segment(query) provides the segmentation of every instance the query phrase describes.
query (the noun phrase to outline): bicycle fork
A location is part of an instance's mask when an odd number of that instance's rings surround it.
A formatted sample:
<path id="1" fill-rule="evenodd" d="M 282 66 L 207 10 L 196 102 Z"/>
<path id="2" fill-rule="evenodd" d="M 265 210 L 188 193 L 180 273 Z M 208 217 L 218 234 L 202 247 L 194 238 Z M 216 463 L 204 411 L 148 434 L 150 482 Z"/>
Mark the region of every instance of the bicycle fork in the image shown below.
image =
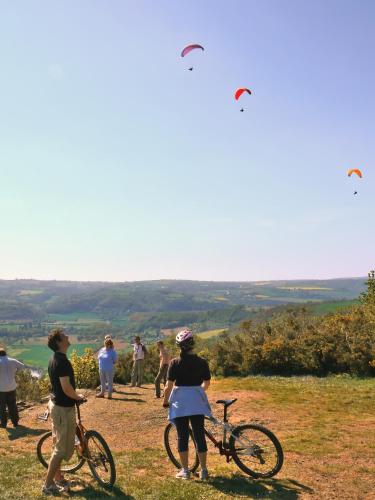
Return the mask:
<path id="1" fill-rule="evenodd" d="M 249 455 L 259 458 L 258 454 L 257 445 L 246 438 L 241 438 L 237 435 L 233 433 L 233 426 L 227 422 L 223 422 L 213 417 L 211 420 L 215 425 L 221 425 L 223 428 L 223 440 L 214 445 L 219 448 L 220 454 L 225 454 L 228 463 L 229 463 L 231 456 L 230 450 L 226 450 L 227 437 L 228 435 L 234 439 L 240 446 L 244 448 Z"/>

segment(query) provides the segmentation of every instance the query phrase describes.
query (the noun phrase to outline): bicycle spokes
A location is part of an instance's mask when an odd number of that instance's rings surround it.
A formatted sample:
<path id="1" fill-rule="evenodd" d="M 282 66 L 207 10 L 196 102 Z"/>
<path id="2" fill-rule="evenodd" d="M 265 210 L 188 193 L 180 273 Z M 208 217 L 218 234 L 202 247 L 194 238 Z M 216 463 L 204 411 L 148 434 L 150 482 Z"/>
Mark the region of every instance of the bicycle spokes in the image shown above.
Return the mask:
<path id="1" fill-rule="evenodd" d="M 106 451 L 100 442 L 95 437 L 91 437 L 88 441 L 87 446 L 88 451 L 86 460 L 93 465 L 103 481 L 106 481 L 107 477 L 111 474 L 109 458 L 108 459 Z"/>
<path id="2" fill-rule="evenodd" d="M 273 468 L 277 465 L 279 459 L 277 450 L 272 442 L 265 433 L 253 428 L 242 429 L 235 437 L 235 452 L 243 464 L 256 473 L 261 475 Z"/>

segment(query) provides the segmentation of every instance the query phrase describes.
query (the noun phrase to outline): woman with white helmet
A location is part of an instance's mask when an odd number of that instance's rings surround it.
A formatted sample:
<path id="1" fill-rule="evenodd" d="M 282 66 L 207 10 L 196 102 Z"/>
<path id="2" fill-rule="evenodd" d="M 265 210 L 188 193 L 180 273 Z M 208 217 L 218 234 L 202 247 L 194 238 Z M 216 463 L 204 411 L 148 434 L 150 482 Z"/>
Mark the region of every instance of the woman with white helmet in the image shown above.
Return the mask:
<path id="1" fill-rule="evenodd" d="M 183 330 L 176 335 L 176 344 L 180 349 L 180 356 L 172 360 L 169 366 L 163 404 L 164 407 L 169 407 L 169 413 L 168 418 L 176 427 L 178 438 L 178 449 L 182 466 L 176 477 L 182 479 L 190 479 L 188 461 L 189 423 L 190 423 L 197 449 L 201 467 L 200 478 L 205 481 L 208 477 L 208 473 L 206 464 L 207 448 L 204 430 L 204 416 L 211 416 L 211 409 L 205 391 L 209 388 L 211 376 L 207 361 L 193 353 L 194 343 L 193 333 L 189 330 Z"/>

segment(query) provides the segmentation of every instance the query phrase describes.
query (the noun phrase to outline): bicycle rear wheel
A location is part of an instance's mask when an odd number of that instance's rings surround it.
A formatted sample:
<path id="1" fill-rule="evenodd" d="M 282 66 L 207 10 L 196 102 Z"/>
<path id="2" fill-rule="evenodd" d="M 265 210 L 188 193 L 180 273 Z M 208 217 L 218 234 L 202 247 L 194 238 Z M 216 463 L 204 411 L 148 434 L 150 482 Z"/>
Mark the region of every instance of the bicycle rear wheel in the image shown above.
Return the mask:
<path id="1" fill-rule="evenodd" d="M 238 467 L 247 474 L 255 478 L 270 478 L 277 474 L 280 470 L 283 464 L 283 453 L 281 445 L 275 435 L 269 429 L 257 424 L 244 424 L 246 425 L 237 426 L 233 431 L 229 441 L 229 446 L 234 460 Z"/>
<path id="2" fill-rule="evenodd" d="M 102 436 L 94 430 L 90 430 L 85 433 L 85 439 L 87 448 L 86 453 L 86 459 L 93 476 L 102 486 L 111 487 L 114 485 L 116 477 L 116 472 L 114 460 L 108 445 Z"/>
<path id="3" fill-rule="evenodd" d="M 52 431 L 49 431 L 41 437 L 37 444 L 37 455 L 39 460 L 44 467 L 48 468 L 49 463 L 53 450 L 54 444 L 53 440 Z M 67 473 L 73 473 L 80 469 L 86 460 L 79 454 L 77 446 L 76 445 L 73 455 L 69 461 L 63 461 L 61 465 L 61 471 Z"/>
<path id="4" fill-rule="evenodd" d="M 166 427 L 164 433 L 164 444 L 169 458 L 176 468 L 181 469 L 181 465 L 179 456 L 178 451 L 178 446 L 177 431 L 175 426 L 170 422 Z M 194 445 L 194 447 L 189 454 L 189 469 L 192 473 L 196 471 L 199 465 L 199 459 L 196 451 L 195 444 L 193 437 L 192 431 L 189 427 L 189 432 L 191 440 Z"/>

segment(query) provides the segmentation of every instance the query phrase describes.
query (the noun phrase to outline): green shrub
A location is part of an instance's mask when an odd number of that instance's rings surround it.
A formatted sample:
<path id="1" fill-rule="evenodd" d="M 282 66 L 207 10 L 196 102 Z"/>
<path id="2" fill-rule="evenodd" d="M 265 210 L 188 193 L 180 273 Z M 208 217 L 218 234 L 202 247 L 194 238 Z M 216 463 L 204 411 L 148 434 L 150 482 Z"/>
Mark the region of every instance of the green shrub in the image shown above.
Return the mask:
<path id="1" fill-rule="evenodd" d="M 17 390 L 17 400 L 21 400 L 35 402 L 40 402 L 43 397 L 48 396 L 50 389 L 49 379 L 47 375 L 39 379 L 33 376 L 32 375 L 30 370 L 24 370 L 17 372 L 16 376 Z"/>
<path id="2" fill-rule="evenodd" d="M 85 352 L 82 356 L 78 356 L 77 352 L 74 349 L 71 357 L 71 361 L 75 375 L 76 385 L 79 388 L 96 388 L 99 384 L 99 373 L 98 362 L 96 356 L 91 348 L 86 348 Z"/>

